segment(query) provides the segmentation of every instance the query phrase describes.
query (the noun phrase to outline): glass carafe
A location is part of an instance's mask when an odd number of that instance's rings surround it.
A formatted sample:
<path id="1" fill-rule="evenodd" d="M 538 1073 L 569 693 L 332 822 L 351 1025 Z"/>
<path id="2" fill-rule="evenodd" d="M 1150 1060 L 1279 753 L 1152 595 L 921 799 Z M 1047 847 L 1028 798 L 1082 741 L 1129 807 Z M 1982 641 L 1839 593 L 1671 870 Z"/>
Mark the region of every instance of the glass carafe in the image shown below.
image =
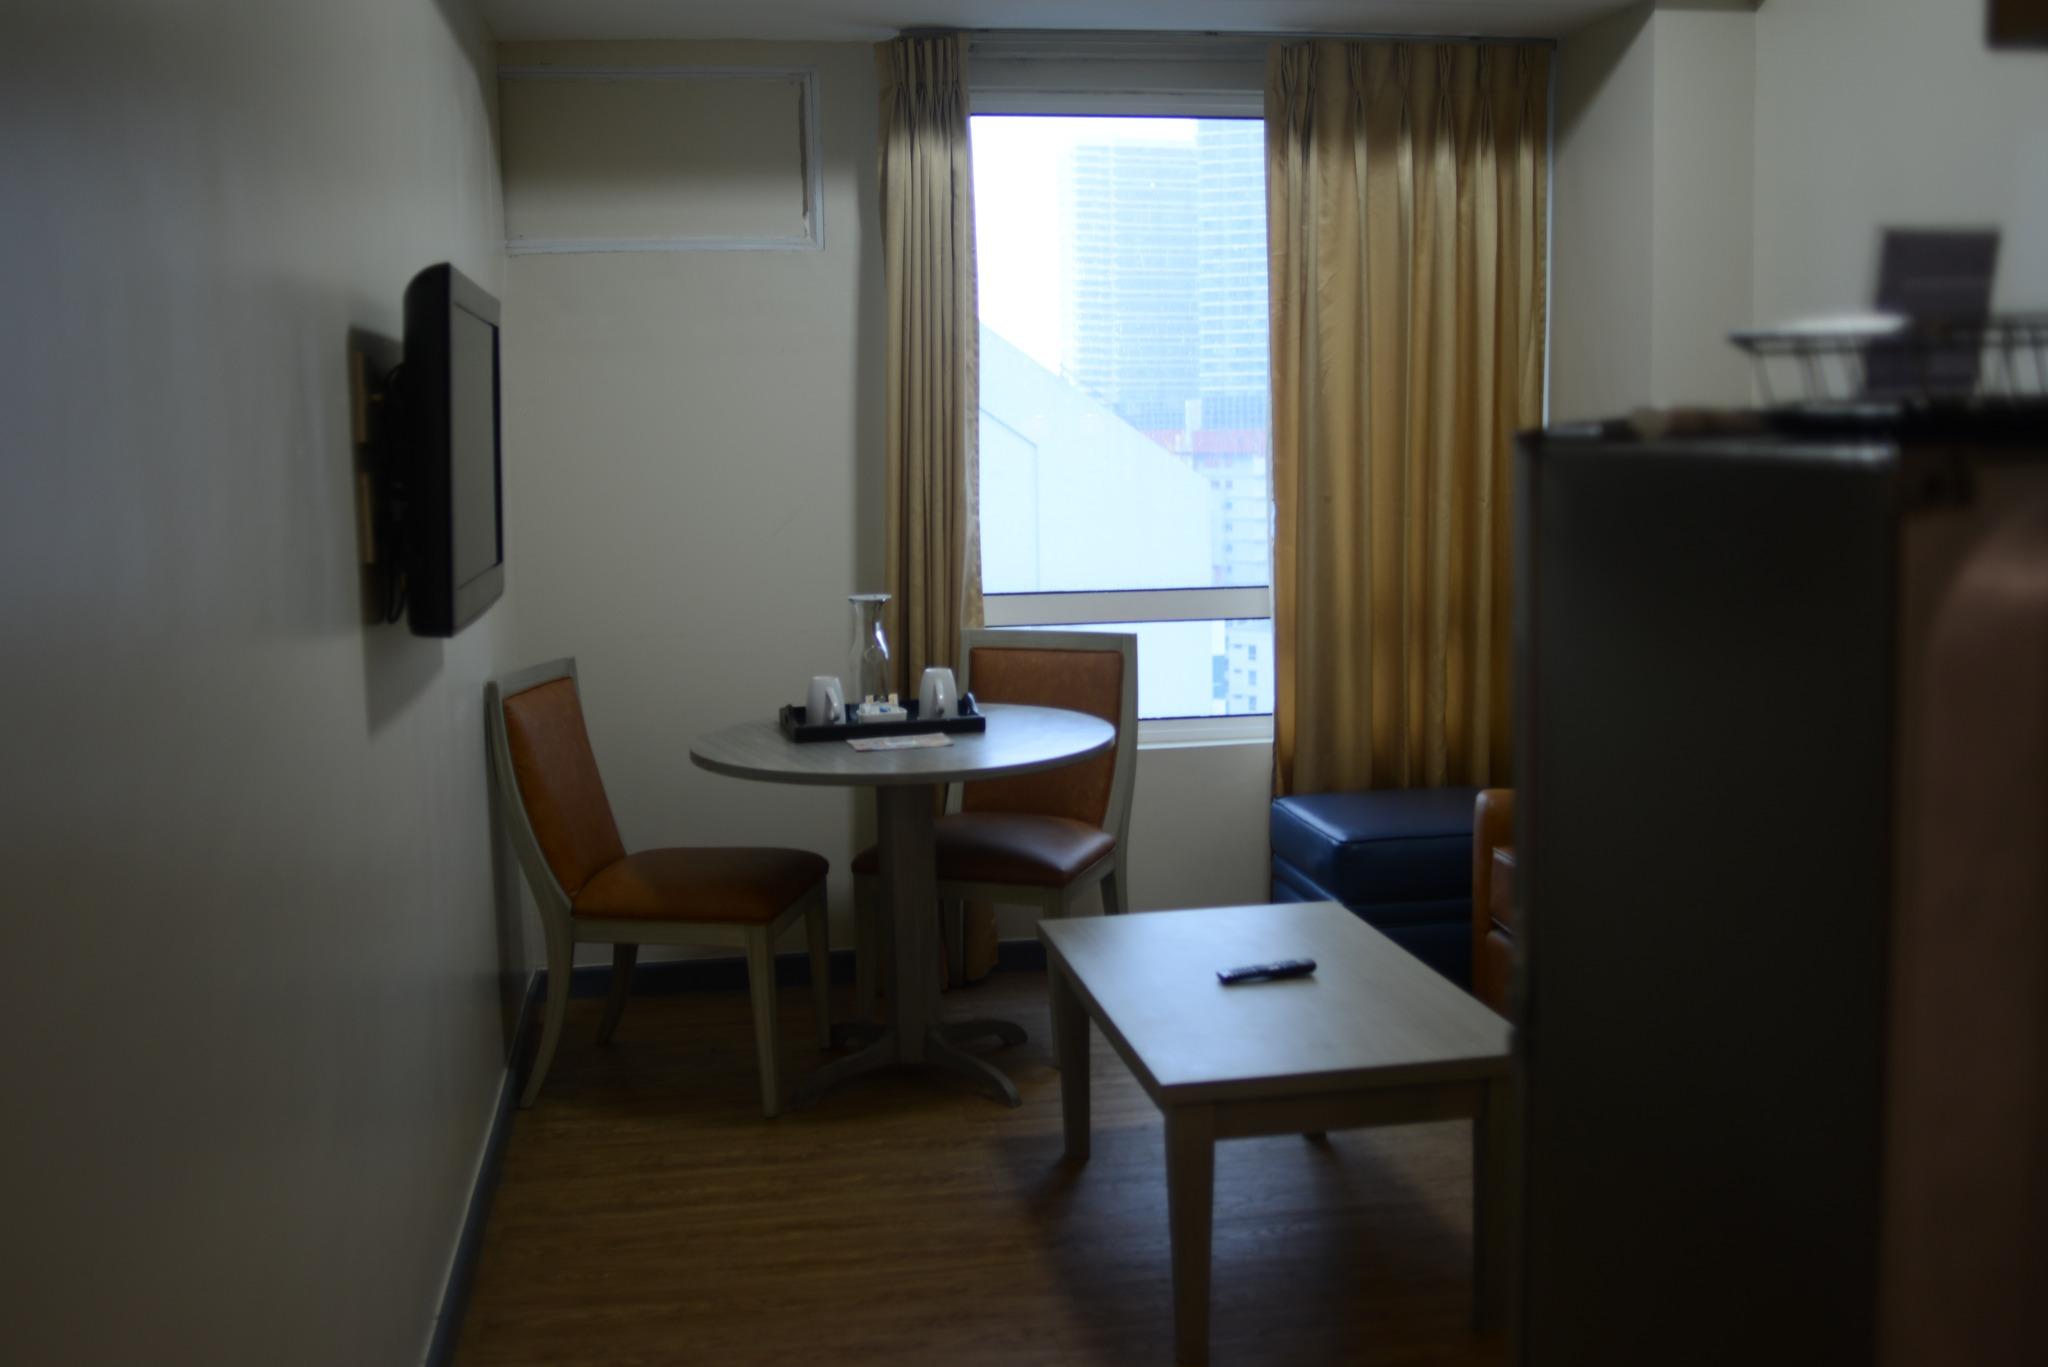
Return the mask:
<path id="1" fill-rule="evenodd" d="M 871 698 L 886 698 L 892 687 L 889 643 L 886 634 L 886 607 L 892 598 L 887 592 L 850 595 L 852 633 L 845 682 L 845 692 L 849 713 L 861 701 Z"/>

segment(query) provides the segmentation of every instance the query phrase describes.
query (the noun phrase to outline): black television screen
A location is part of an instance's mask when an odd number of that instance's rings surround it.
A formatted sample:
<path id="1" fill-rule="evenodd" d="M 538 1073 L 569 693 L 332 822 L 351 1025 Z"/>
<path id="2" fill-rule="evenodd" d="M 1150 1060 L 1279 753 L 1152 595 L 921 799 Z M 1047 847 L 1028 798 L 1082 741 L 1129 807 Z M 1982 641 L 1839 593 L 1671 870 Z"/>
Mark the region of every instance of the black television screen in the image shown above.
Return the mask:
<path id="1" fill-rule="evenodd" d="M 480 615 L 503 591 L 503 556 L 498 301 L 448 264 L 422 270 L 406 290 L 403 372 L 407 524 L 406 590 L 410 629 L 419 636 L 450 636 Z"/>

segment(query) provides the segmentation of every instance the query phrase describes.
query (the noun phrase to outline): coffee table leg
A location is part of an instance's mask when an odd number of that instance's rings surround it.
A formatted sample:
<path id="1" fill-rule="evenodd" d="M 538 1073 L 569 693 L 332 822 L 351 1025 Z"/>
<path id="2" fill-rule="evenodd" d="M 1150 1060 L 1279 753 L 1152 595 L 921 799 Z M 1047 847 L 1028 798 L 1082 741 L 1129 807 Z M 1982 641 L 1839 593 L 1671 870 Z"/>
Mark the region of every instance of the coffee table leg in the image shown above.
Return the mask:
<path id="1" fill-rule="evenodd" d="M 1062 1111 L 1066 1161 L 1085 1162 L 1090 1153 L 1089 1017 L 1065 970 L 1053 958 L 1048 965 L 1053 1034 L 1061 1077 Z"/>
<path id="2" fill-rule="evenodd" d="M 932 786 L 925 784 L 878 786 L 877 790 L 878 842 L 884 913 L 891 921 L 894 943 L 894 976 L 890 988 L 890 1011 L 900 1059 L 914 1063 L 924 1061 L 928 1026 L 936 1019 L 933 933 L 936 916 Z"/>
<path id="3" fill-rule="evenodd" d="M 1511 1220 L 1513 1198 L 1510 1177 L 1513 1154 L 1514 1125 L 1511 1084 L 1505 1078 L 1487 1084 L 1480 1112 L 1473 1119 L 1474 1225 L 1473 1315 L 1474 1326 L 1483 1331 L 1501 1327 L 1509 1291 L 1508 1259 L 1512 1248 Z"/>
<path id="4" fill-rule="evenodd" d="M 1175 1359 L 1182 1364 L 1199 1364 L 1207 1361 L 1215 1132 L 1213 1108 L 1203 1106 L 1171 1108 L 1165 1112 L 1169 1218 L 1174 1301 Z"/>

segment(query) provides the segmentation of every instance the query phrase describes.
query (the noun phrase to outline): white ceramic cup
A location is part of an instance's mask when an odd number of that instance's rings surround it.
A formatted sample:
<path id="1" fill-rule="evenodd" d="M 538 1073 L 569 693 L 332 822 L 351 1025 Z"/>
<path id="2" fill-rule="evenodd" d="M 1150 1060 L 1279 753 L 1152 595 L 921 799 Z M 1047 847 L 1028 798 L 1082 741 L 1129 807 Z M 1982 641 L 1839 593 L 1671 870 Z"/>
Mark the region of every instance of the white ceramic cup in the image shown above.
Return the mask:
<path id="1" fill-rule="evenodd" d="M 841 683 L 837 676 L 820 675 L 812 677 L 807 700 L 805 718 L 808 725 L 839 724 L 845 721 L 845 706 Z"/>
<path id="2" fill-rule="evenodd" d="M 919 694 L 919 718 L 924 720 L 949 718 L 957 715 L 957 686 L 953 672 L 947 667 L 928 667 L 921 676 Z"/>

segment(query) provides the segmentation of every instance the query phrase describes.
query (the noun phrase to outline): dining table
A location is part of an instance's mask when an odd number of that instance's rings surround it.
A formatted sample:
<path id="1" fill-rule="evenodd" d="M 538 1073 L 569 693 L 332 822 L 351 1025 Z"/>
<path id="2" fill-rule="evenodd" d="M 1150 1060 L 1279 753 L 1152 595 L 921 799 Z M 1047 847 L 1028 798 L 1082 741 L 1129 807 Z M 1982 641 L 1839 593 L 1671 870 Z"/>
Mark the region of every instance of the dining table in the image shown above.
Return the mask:
<path id="1" fill-rule="evenodd" d="M 1013 1107 L 1021 1101 L 1014 1083 L 999 1067 L 960 1046 L 967 1040 L 994 1037 L 1009 1045 L 1023 1042 L 1026 1032 L 1012 1022 L 985 1019 L 946 1021 L 939 1003 L 935 843 L 938 791 L 945 784 L 1038 772 L 1076 763 L 1112 747 L 1117 733 L 1109 721 L 1067 709 L 984 702 L 985 731 L 948 734 L 948 744 L 917 748 L 856 750 L 844 740 L 794 741 L 775 720 L 757 719 L 699 735 L 690 746 L 691 761 L 708 771 L 745 780 L 805 785 L 871 788 L 875 791 L 881 899 L 891 929 L 886 1020 L 878 1025 L 857 1023 L 838 1034 L 854 1036 L 863 1047 L 816 1070 L 796 1091 L 792 1104 L 803 1106 L 851 1078 L 886 1069 L 935 1068 L 963 1075 Z"/>

